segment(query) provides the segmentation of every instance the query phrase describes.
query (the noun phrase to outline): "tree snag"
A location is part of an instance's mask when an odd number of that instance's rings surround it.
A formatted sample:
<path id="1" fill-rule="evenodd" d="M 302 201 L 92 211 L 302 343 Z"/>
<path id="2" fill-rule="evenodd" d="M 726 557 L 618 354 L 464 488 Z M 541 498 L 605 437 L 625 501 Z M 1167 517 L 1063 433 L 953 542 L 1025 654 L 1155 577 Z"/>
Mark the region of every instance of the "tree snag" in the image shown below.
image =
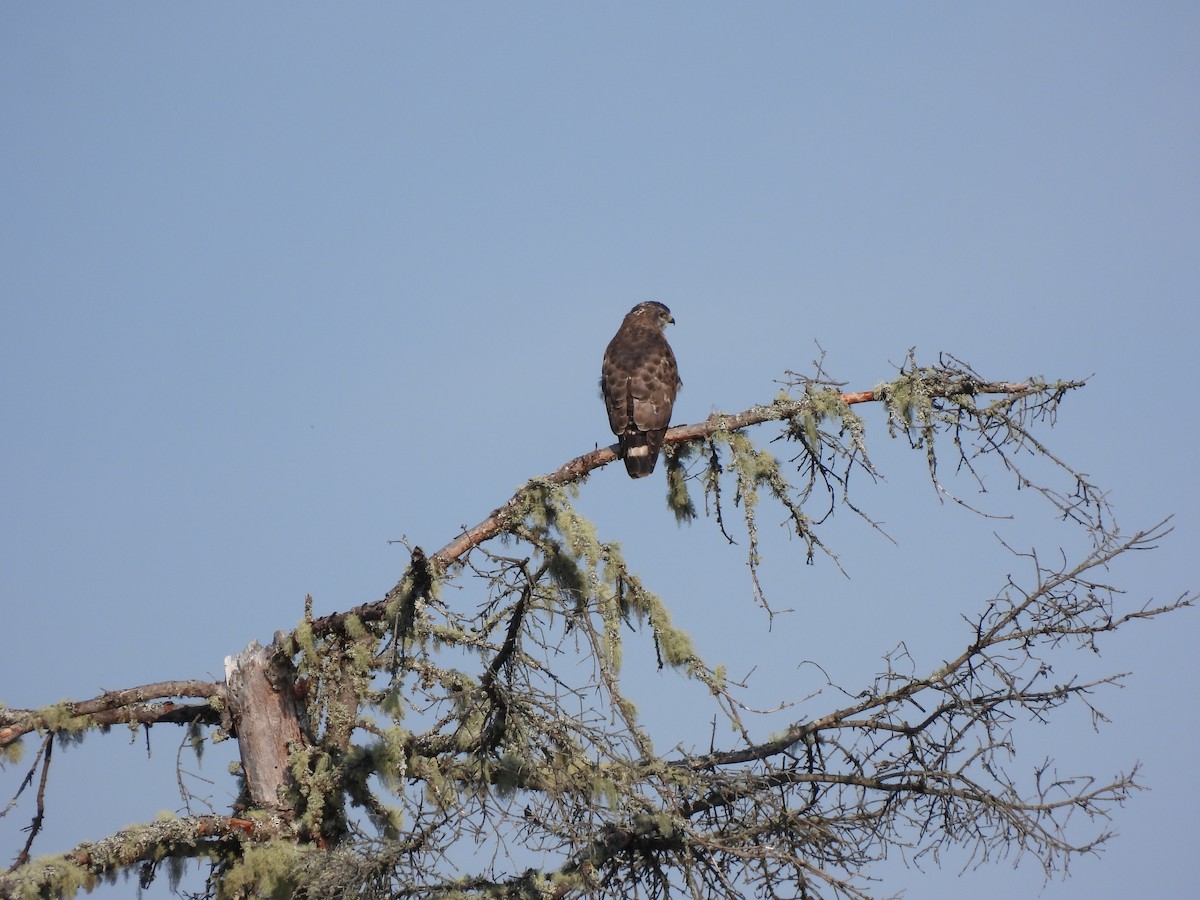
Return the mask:
<path id="1" fill-rule="evenodd" d="M 264 647 L 254 640 L 238 656 L 226 657 L 225 663 L 229 724 L 227 730 L 237 738 L 251 806 L 287 817 L 293 812 L 294 783 L 288 761 L 289 749 L 304 742 L 294 691 L 294 673 L 290 660 L 276 652 L 276 645 Z"/>

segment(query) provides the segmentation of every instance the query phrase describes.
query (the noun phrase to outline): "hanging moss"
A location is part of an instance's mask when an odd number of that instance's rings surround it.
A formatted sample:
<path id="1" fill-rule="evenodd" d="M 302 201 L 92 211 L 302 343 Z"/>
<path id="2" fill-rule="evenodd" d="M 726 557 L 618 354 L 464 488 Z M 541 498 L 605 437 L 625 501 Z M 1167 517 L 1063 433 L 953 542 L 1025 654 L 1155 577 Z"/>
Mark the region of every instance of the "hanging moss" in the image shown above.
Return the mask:
<path id="1" fill-rule="evenodd" d="M 402 683 L 397 682 L 382 694 L 378 707 L 395 722 L 400 722 L 404 717 L 407 708 L 406 704 L 407 690 Z"/>
<path id="2" fill-rule="evenodd" d="M 574 606 L 578 607 L 584 605 L 588 594 L 586 577 L 573 558 L 564 553 L 559 553 L 551 556 L 548 561 L 547 574 Z"/>
<path id="3" fill-rule="evenodd" d="M 92 717 L 76 715 L 75 704 L 67 699 L 57 703 L 37 710 L 34 714 L 39 723 L 39 730 L 53 732 L 59 739 L 69 743 L 79 743 L 87 731 L 96 726 Z"/>
<path id="4" fill-rule="evenodd" d="M 623 717 L 628 721 L 632 723 L 637 721 L 638 717 L 638 711 L 636 706 L 631 699 L 622 697 L 617 701 Z"/>
<path id="5" fill-rule="evenodd" d="M 8 745 L 0 746 L 0 762 L 11 764 L 19 764 L 24 754 L 24 738 L 19 738 Z"/>
<path id="6" fill-rule="evenodd" d="M 667 484 L 667 506 L 673 513 L 678 524 L 692 521 L 697 518 L 697 511 L 688 489 L 688 476 L 686 463 L 696 452 L 695 446 L 689 443 L 665 446 L 663 455 L 666 468 Z"/>
<path id="7" fill-rule="evenodd" d="M 195 757 L 198 764 L 202 763 L 205 746 L 206 745 L 204 732 L 199 724 L 195 722 L 190 722 L 187 727 L 185 738 Z"/>
<path id="8" fill-rule="evenodd" d="M 620 807 L 623 793 L 611 779 L 602 777 L 596 777 L 591 779 L 589 786 L 589 791 L 592 799 L 601 802 L 610 809 L 616 809 Z"/>
<path id="9" fill-rule="evenodd" d="M 306 619 L 299 623 L 293 633 L 296 646 L 303 658 L 301 662 L 315 669 L 320 668 L 321 655 L 317 648 L 310 621 Z"/>
<path id="10" fill-rule="evenodd" d="M 348 647 L 348 655 L 351 666 L 351 674 L 358 676 L 368 676 L 375 664 L 375 660 L 380 648 L 381 641 L 376 635 L 361 630 L 358 635 L 352 639 Z"/>
<path id="11" fill-rule="evenodd" d="M 696 652 L 690 636 L 685 632 L 668 624 L 664 625 L 658 624 L 656 631 L 663 660 L 666 665 L 673 667 L 678 667 L 684 665 L 696 657 Z"/>
<path id="12" fill-rule="evenodd" d="M 297 845 L 284 841 L 273 841 L 266 844 L 246 847 L 240 860 L 234 863 L 224 874 L 218 885 L 218 900 L 247 900 L 251 898 L 269 898 L 273 900 L 288 900 L 298 887 L 297 874 L 303 853 Z"/>
<path id="13" fill-rule="evenodd" d="M 529 765 L 525 759 L 510 752 L 505 752 L 501 757 L 493 772 L 493 783 L 498 795 L 502 799 L 509 799 L 528 781 Z"/>
<path id="14" fill-rule="evenodd" d="M 588 570 L 593 571 L 599 566 L 604 556 L 604 549 L 598 538 L 594 523 L 588 519 L 579 515 L 571 504 L 566 491 L 559 488 L 548 493 L 547 500 L 553 503 L 556 510 L 555 521 L 555 528 L 562 536 L 572 554 L 577 558 L 583 560 Z"/>
<path id="15" fill-rule="evenodd" d="M 96 885 L 96 877 L 85 868 L 68 861 L 60 856 L 43 856 L 35 858 L 8 878 L 8 885 L 13 889 L 14 895 L 22 900 L 38 900 L 48 896 L 66 900 L 76 895 L 81 889 L 89 891 Z"/>

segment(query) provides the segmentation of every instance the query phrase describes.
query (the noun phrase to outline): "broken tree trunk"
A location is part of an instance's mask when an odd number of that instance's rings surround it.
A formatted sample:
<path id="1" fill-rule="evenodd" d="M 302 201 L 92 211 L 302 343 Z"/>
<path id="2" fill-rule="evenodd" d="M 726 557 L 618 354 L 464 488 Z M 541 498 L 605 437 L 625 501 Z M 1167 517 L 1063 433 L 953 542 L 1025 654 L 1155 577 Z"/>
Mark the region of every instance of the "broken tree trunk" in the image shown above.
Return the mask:
<path id="1" fill-rule="evenodd" d="M 241 654 L 226 658 L 226 682 L 230 732 L 236 735 L 250 800 L 254 807 L 287 817 L 293 812 L 292 800 L 294 783 L 288 763 L 289 745 L 301 745 L 304 740 L 294 688 L 294 672 L 289 658 L 275 652 L 275 646 L 265 647 L 253 640 Z"/>

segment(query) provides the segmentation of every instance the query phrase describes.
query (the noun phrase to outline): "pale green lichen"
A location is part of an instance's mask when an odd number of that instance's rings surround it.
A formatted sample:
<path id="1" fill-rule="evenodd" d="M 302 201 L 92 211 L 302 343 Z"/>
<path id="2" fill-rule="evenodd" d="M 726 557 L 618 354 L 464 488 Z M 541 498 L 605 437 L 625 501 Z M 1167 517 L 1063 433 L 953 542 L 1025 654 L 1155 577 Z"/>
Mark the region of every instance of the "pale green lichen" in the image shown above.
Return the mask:
<path id="1" fill-rule="evenodd" d="M 303 853 L 297 845 L 286 841 L 272 841 L 262 845 L 246 847 L 241 858 L 225 872 L 218 885 L 218 900 L 239 900 L 250 897 L 274 900 L 285 900 L 293 895 L 297 887 L 297 872 Z"/>
<path id="2" fill-rule="evenodd" d="M 82 889 L 89 891 L 96 885 L 96 876 L 86 868 L 69 861 L 61 856 L 41 856 L 32 860 L 7 877 L 7 887 L 11 888 L 13 896 L 26 900 L 38 900 L 45 897 L 53 897 L 65 900 L 74 896 Z"/>
<path id="3" fill-rule="evenodd" d="M 8 744 L 0 747 L 0 763 L 7 764 L 18 764 L 24 756 L 24 743 L 23 738 L 19 738 Z"/>
<path id="4" fill-rule="evenodd" d="M 64 700 L 58 703 L 36 710 L 35 715 L 40 731 L 49 731 L 61 738 L 80 740 L 89 729 L 96 725 L 91 717 L 76 715 L 74 701 Z"/>
<path id="5" fill-rule="evenodd" d="M 667 479 L 667 506 L 674 514 L 677 524 L 694 521 L 698 514 L 688 489 L 688 476 L 686 463 L 696 452 L 695 445 L 688 443 L 666 446 L 663 453 Z"/>

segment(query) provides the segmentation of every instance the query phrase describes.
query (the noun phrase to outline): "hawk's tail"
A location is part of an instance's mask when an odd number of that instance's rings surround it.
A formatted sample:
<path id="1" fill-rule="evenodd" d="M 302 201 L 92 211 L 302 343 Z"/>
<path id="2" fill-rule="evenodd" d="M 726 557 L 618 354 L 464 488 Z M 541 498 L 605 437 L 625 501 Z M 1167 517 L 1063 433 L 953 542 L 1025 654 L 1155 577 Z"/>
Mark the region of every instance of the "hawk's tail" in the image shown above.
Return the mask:
<path id="1" fill-rule="evenodd" d="M 631 478 L 641 478 L 649 475 L 654 471 L 665 434 L 665 429 L 652 431 L 632 431 L 619 436 L 619 443 L 627 472 Z"/>

